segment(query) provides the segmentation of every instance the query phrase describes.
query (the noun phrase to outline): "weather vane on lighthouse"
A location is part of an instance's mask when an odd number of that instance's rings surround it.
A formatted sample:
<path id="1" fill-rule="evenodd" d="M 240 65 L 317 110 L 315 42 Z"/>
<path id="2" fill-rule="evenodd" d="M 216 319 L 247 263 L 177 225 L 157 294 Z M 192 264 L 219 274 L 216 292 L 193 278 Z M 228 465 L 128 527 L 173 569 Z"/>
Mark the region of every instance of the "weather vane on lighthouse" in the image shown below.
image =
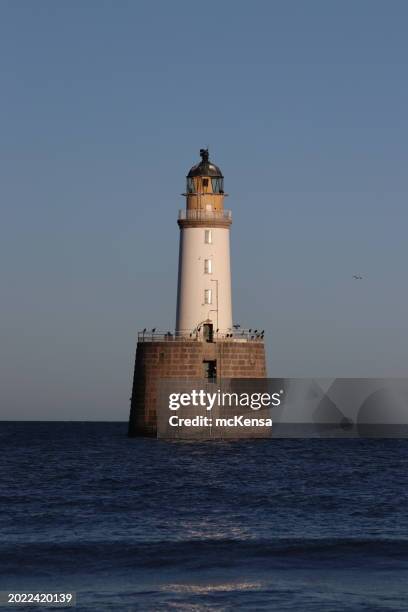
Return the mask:
<path id="1" fill-rule="evenodd" d="M 266 378 L 266 366 L 263 330 L 244 329 L 241 325 L 233 324 L 231 292 L 230 235 L 232 221 L 231 211 L 224 208 L 224 177 L 219 167 L 210 160 L 208 148 L 201 148 L 200 153 L 201 161 L 191 168 L 186 176 L 185 208 L 179 211 L 178 222 L 180 234 L 176 319 L 175 331 L 160 332 L 155 328 L 150 331 L 145 328 L 138 336 L 134 373 L 129 424 L 129 435 L 157 435 L 157 396 L 158 382 L 161 378 L 215 380 L 242 378 Z"/>

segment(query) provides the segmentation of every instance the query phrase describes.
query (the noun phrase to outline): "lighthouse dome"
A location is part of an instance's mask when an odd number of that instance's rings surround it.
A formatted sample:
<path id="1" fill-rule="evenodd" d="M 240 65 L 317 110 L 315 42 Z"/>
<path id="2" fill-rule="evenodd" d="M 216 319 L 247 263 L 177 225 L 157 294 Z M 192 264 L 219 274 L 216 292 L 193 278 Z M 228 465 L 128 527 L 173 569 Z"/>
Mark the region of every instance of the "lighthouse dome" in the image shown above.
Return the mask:
<path id="1" fill-rule="evenodd" d="M 195 177 L 199 176 L 223 178 L 223 175 L 219 167 L 212 163 L 209 159 L 209 153 L 208 149 L 200 149 L 201 162 L 197 164 L 192 167 L 188 173 L 187 178 Z"/>

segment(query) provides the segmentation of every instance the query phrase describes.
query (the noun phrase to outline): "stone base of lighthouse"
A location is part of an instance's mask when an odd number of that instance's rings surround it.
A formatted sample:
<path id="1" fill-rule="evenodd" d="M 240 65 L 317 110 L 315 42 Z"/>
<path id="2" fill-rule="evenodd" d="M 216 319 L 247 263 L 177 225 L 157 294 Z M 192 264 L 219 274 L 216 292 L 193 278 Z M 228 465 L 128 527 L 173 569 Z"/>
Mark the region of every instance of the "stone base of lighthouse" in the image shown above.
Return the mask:
<path id="1" fill-rule="evenodd" d="M 130 436 L 157 436 L 157 426 L 158 379 L 201 379 L 208 382 L 208 372 L 215 368 L 217 379 L 254 378 L 267 378 L 264 341 L 242 342 L 234 340 L 217 342 L 178 340 L 171 340 L 159 341 L 142 341 L 137 344 L 128 432 Z"/>

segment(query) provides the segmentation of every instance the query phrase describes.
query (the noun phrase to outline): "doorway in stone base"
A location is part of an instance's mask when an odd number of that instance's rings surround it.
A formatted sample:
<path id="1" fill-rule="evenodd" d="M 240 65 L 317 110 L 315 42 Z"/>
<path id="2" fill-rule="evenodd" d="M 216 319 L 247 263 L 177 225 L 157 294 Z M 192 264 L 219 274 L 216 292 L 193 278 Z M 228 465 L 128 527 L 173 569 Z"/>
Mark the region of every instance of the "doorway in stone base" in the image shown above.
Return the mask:
<path id="1" fill-rule="evenodd" d="M 216 360 L 206 360 L 204 361 L 203 362 L 203 367 L 204 373 L 203 371 L 204 378 L 211 381 L 215 381 L 217 376 L 217 366 L 216 368 L 217 363 Z"/>
<path id="2" fill-rule="evenodd" d="M 213 342 L 213 324 L 211 323 L 207 323 L 203 324 L 203 337 L 204 341 L 209 342 Z"/>

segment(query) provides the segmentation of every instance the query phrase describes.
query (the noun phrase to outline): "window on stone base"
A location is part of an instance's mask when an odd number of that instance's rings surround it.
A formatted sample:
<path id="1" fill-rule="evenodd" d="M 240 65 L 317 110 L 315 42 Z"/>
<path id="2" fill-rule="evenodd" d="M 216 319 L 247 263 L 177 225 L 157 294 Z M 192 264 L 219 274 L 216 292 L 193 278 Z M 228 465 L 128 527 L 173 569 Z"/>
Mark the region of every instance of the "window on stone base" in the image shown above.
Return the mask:
<path id="1" fill-rule="evenodd" d="M 208 360 L 204 361 L 203 362 L 203 371 L 204 369 L 203 375 L 205 379 L 211 380 L 215 380 L 217 376 L 216 360 Z"/>

